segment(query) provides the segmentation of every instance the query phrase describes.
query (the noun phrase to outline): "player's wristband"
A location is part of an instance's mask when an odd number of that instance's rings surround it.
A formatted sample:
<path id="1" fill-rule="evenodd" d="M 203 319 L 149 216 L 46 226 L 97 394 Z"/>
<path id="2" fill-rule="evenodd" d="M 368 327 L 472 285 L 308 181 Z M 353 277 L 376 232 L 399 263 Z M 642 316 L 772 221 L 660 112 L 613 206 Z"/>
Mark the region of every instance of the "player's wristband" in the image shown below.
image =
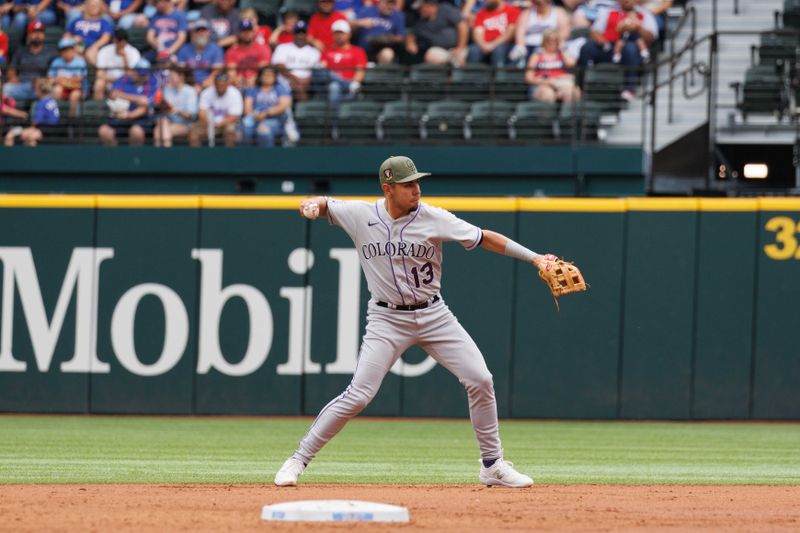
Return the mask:
<path id="1" fill-rule="evenodd" d="M 504 255 L 518 259 L 526 262 L 530 262 L 540 255 L 536 253 L 514 241 L 508 238 L 505 248 Z"/>

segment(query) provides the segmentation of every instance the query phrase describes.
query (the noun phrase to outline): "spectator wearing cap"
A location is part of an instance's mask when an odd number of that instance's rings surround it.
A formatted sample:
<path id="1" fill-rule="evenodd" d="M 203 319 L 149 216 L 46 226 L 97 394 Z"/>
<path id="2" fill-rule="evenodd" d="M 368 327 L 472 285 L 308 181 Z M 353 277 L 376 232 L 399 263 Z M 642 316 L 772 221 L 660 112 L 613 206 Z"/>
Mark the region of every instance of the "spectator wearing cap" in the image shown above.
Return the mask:
<path id="1" fill-rule="evenodd" d="M 220 46 L 211 40 L 211 34 L 209 24 L 206 20 L 201 18 L 192 23 L 191 30 L 191 42 L 184 45 L 177 54 L 177 63 L 181 66 L 188 68 L 193 72 L 195 87 L 198 92 L 203 89 L 212 85 L 214 77 L 224 68 L 224 53 Z"/>
<path id="2" fill-rule="evenodd" d="M 322 52 L 320 64 L 325 70 L 321 70 L 316 73 L 327 86 L 329 102 L 334 106 L 338 106 L 343 101 L 353 99 L 359 91 L 365 75 L 365 68 L 367 64 L 367 56 L 363 49 L 350 43 L 350 24 L 346 21 L 338 21 L 333 24 L 334 45 Z"/>
<path id="3" fill-rule="evenodd" d="M 503 67 L 506 63 L 508 54 L 515 37 L 516 22 L 519 16 L 520 12 L 516 6 L 508 5 L 502 0 L 486 0 L 484 7 L 477 13 L 473 21 L 472 32 L 473 43 L 469 47 L 467 60 L 471 63 L 489 63 L 495 67 Z"/>
<path id="4" fill-rule="evenodd" d="M 173 5 L 171 0 L 156 0 L 156 13 L 150 21 L 147 36 L 147 41 L 150 46 L 156 53 L 154 57 L 160 52 L 168 52 L 170 56 L 176 54 L 186 41 L 187 35 L 187 22 L 183 12 L 176 10 Z"/>
<path id="5" fill-rule="evenodd" d="M 334 4 L 333 0 L 318 0 L 316 12 L 310 17 L 308 29 L 308 39 L 311 45 L 315 47 L 321 51 L 334 45 L 333 24 L 339 21 L 347 22 L 347 18 L 344 14 L 334 10 Z"/>
<path id="6" fill-rule="evenodd" d="M 240 23 L 237 44 L 229 48 L 225 54 L 225 63 L 230 77 L 236 87 L 254 87 L 258 71 L 270 64 L 272 53 L 270 48 L 265 44 L 256 43 L 256 35 L 255 28 L 251 20 L 242 19 Z"/>
<path id="7" fill-rule="evenodd" d="M 32 22 L 37 21 L 47 25 L 52 25 L 56 23 L 56 14 L 52 4 L 53 0 L 14 0 L 14 5 L 10 12 L 14 13 L 12 23 L 18 30 L 23 30 Z"/>
<path id="8" fill-rule="evenodd" d="M 293 37 L 295 25 L 298 21 L 299 17 L 297 13 L 293 11 L 287 11 L 281 18 L 281 23 L 271 34 L 268 39 L 268 43 L 274 50 L 278 45 L 293 42 Z"/>
<path id="9" fill-rule="evenodd" d="M 117 28 L 130 29 L 135 23 L 137 15 L 143 4 L 143 0 L 106 0 L 108 7 L 108 15 L 114 22 Z"/>
<path id="10" fill-rule="evenodd" d="M 77 44 L 73 37 L 62 37 L 58 44 L 59 54 L 51 63 L 48 72 L 48 77 L 53 86 L 52 95 L 58 100 L 70 100 L 70 113 L 74 116 L 78 105 L 86 91 L 88 70 L 86 61 L 76 50 Z"/>
<path id="11" fill-rule="evenodd" d="M 241 10 L 240 11 L 240 29 L 241 27 L 241 23 L 246 20 L 252 22 L 255 33 L 255 37 L 254 42 L 269 46 L 269 40 L 272 34 L 272 30 L 269 25 L 266 24 L 260 25 L 258 15 L 254 8 L 246 8 Z M 269 51 L 272 51 L 271 46 Z"/>
<path id="12" fill-rule="evenodd" d="M 154 131 L 154 146 L 172 147 L 174 137 L 187 137 L 192 124 L 196 119 L 198 108 L 198 96 L 196 92 L 186 81 L 188 70 L 181 68 L 175 68 L 170 71 L 169 80 L 163 91 L 163 99 L 161 105 L 162 113 Z"/>
<path id="13" fill-rule="evenodd" d="M 307 25 L 305 21 L 299 19 L 293 26 L 293 42 L 281 44 L 276 47 L 272 57 L 272 63 L 277 69 L 280 74 L 279 81 L 290 86 L 295 101 L 304 101 L 308 99 L 308 94 L 312 78 L 312 69 L 320 62 L 321 52 L 307 41 Z"/>
<path id="14" fill-rule="evenodd" d="M 3 85 L 3 94 L 18 100 L 29 100 L 35 98 L 34 81 L 40 77 L 46 77 L 48 68 L 51 62 L 57 55 L 57 50 L 45 45 L 44 23 L 35 20 L 28 25 L 26 45 L 16 51 L 9 64 L 7 74 L 7 80 Z"/>
<path id="15" fill-rule="evenodd" d="M 242 123 L 243 135 L 245 142 L 251 143 L 256 137 L 260 146 L 270 147 L 275 145 L 275 141 L 284 135 L 285 125 L 288 119 L 292 103 L 291 92 L 287 87 L 277 81 L 277 72 L 272 66 L 260 70 L 258 76 L 258 86 L 248 90 L 244 102 L 244 117 Z"/>
<path id="16" fill-rule="evenodd" d="M 221 136 L 226 147 L 233 147 L 236 143 L 238 125 L 243 112 L 243 99 L 239 90 L 230 84 L 229 78 L 225 72 L 216 76 L 213 86 L 205 89 L 200 93 L 199 102 L 198 120 L 194 123 L 189 133 L 189 142 L 191 146 L 200 146 L 205 138 L 209 141 L 209 145 L 213 145 L 216 137 Z"/>
<path id="17" fill-rule="evenodd" d="M 36 94 L 38 99 L 33 107 L 30 126 L 22 129 L 11 129 L 5 137 L 5 146 L 13 146 L 15 137 L 19 136 L 25 146 L 35 146 L 48 134 L 52 135 L 60 133 L 57 128 L 60 121 L 60 112 L 57 103 L 50 93 L 50 85 L 47 79 L 41 78 L 36 81 Z"/>
<path id="18" fill-rule="evenodd" d="M 96 64 L 97 70 L 93 93 L 95 99 L 102 99 L 106 97 L 106 91 L 108 87 L 141 59 L 141 54 L 138 49 L 129 44 L 127 31 L 123 29 L 117 29 L 114 34 L 113 41 L 99 50 Z"/>
<path id="19" fill-rule="evenodd" d="M 404 14 L 396 8 L 397 0 L 378 0 L 377 5 L 368 5 L 359 10 L 356 18 L 352 23 L 353 28 L 357 28 L 357 44 L 366 51 L 369 58 L 381 64 L 393 63 L 396 55 L 395 50 L 404 42 L 406 31 Z"/>
<path id="20" fill-rule="evenodd" d="M 100 126 L 98 133 L 101 143 L 108 146 L 116 146 L 120 137 L 127 137 L 129 145 L 144 145 L 147 133 L 153 128 L 152 109 L 159 95 L 157 79 L 152 73 L 150 64 L 146 59 L 141 59 L 135 64 L 133 69 L 115 81 L 112 87 L 110 96 L 116 105 L 112 109 L 112 116 L 108 122 Z"/>
<path id="21" fill-rule="evenodd" d="M 445 63 L 449 62 L 459 65 L 463 64 L 466 58 L 466 50 L 469 33 L 468 25 L 457 8 L 446 2 L 441 3 L 437 0 L 418 0 L 413 6 L 418 12 L 418 17 L 407 34 L 405 44 L 407 52 L 418 62 L 423 59 L 427 63 Z"/>
<path id="22" fill-rule="evenodd" d="M 237 0 L 214 0 L 213 3 L 206 6 L 201 10 L 201 17 L 209 21 L 213 37 L 221 48 L 227 48 L 236 43 L 236 33 L 238 29 L 240 21 L 239 9 L 235 7 Z"/>
<path id="23" fill-rule="evenodd" d="M 69 26 L 65 35 L 73 38 L 81 44 L 86 61 L 92 65 L 96 64 L 97 54 L 101 48 L 110 42 L 114 28 L 109 19 L 103 16 L 105 5 L 102 0 L 86 0 L 83 15 Z"/>

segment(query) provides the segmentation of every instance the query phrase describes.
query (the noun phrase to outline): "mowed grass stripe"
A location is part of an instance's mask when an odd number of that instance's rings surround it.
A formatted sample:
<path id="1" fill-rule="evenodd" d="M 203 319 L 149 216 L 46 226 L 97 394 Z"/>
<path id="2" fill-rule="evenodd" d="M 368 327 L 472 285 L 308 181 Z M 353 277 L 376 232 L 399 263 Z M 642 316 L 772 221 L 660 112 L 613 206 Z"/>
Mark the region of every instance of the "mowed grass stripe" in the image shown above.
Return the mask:
<path id="1" fill-rule="evenodd" d="M 310 418 L 243 418 L 64 416 L 10 416 L 0 416 L 0 483 L 271 483 L 273 474 L 309 427 Z M 541 483 L 654 484 L 800 484 L 800 424 L 546 421 L 503 421 L 500 428 L 508 459 Z M 320 454 L 303 476 L 304 483 L 476 483 L 478 467 L 477 445 L 468 420 L 373 419 L 364 417 L 355 419 Z"/>

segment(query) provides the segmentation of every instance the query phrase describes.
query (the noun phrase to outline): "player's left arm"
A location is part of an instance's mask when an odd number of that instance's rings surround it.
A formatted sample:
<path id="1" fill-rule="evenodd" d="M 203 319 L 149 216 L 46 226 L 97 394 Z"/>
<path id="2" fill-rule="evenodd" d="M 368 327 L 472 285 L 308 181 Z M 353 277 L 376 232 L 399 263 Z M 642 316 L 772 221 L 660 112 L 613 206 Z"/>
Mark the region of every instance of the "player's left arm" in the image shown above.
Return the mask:
<path id="1" fill-rule="evenodd" d="M 540 269 L 544 263 L 544 256 L 536 253 L 510 239 L 502 234 L 490 230 L 482 229 L 482 239 L 480 243 L 481 247 L 487 250 L 495 253 L 512 257 L 530 263 Z"/>

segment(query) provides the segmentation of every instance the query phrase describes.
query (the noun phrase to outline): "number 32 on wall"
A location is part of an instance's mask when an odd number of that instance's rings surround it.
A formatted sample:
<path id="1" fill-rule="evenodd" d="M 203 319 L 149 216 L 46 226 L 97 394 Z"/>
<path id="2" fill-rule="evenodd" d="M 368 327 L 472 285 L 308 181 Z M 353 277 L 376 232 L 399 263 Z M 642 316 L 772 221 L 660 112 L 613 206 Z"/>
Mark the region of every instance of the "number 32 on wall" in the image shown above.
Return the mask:
<path id="1" fill-rule="evenodd" d="M 764 227 L 768 231 L 775 232 L 775 243 L 768 244 L 764 246 L 764 252 L 770 258 L 776 260 L 800 259 L 800 247 L 798 244 L 798 235 L 800 235 L 800 223 L 788 217 L 775 217 L 768 220 Z"/>

